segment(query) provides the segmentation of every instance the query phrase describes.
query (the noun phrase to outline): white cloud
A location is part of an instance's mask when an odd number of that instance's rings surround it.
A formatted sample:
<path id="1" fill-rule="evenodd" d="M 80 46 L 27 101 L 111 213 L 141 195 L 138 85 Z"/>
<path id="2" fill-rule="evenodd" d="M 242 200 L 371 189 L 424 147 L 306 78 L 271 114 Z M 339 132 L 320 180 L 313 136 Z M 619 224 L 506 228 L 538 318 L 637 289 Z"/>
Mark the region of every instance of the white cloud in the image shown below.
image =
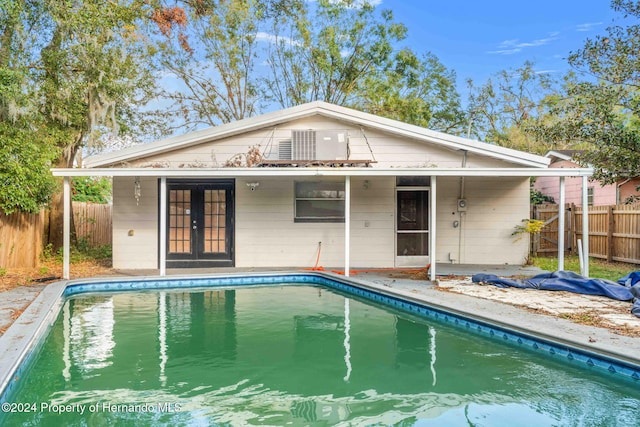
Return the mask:
<path id="1" fill-rule="evenodd" d="M 272 44 L 283 43 L 291 45 L 301 45 L 300 42 L 288 37 L 278 36 L 274 34 L 263 32 L 257 32 L 255 35 L 256 40 L 260 41 L 264 41 Z"/>
<path id="2" fill-rule="evenodd" d="M 602 22 L 596 22 L 592 23 L 585 23 L 576 25 L 576 26 L 575 30 L 579 32 L 586 32 L 591 30 L 595 27 L 599 26 L 603 24 Z"/>
<path id="3" fill-rule="evenodd" d="M 371 6 L 376 7 L 382 4 L 384 0 L 355 0 L 353 6 L 351 7 L 355 8 L 359 8 L 361 7 L 365 4 L 367 4 Z M 345 1 L 346 0 L 330 0 L 331 3 L 341 3 Z M 318 0 L 308 0 L 309 4 L 314 2 Z"/>
<path id="4" fill-rule="evenodd" d="M 508 55 L 515 54 L 523 50 L 520 48 L 515 48 L 513 49 L 503 49 L 499 50 L 489 51 L 487 53 L 491 54 Z"/>
<path id="5" fill-rule="evenodd" d="M 492 54 L 509 55 L 521 52 L 523 49 L 528 48 L 541 46 L 546 45 L 558 39 L 559 32 L 551 32 L 547 37 L 533 40 L 526 42 L 522 42 L 518 39 L 512 39 L 506 40 L 502 42 L 498 45 L 498 49 L 486 52 Z"/>

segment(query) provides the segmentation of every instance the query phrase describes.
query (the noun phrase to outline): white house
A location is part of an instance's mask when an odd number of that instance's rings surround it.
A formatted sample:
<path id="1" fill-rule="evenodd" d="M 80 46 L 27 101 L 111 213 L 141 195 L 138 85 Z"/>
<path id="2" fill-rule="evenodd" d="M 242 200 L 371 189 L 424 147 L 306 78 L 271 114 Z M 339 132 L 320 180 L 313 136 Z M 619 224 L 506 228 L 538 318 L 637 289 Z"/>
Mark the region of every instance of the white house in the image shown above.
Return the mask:
<path id="1" fill-rule="evenodd" d="M 548 169 L 548 158 L 438 132 L 323 102 L 315 102 L 87 159 L 83 169 L 53 169 L 54 175 L 65 177 L 65 190 L 69 193 L 69 176 L 113 176 L 113 266 L 122 269 L 159 269 L 162 275 L 167 267 L 308 267 L 321 266 L 344 268 L 348 274 L 350 267 L 380 267 L 431 266 L 432 277 L 437 263 L 490 264 L 522 264 L 528 255 L 528 239 L 515 239 L 512 233 L 522 220 L 529 217 L 529 177 L 534 176 L 589 176 L 589 169 Z"/>

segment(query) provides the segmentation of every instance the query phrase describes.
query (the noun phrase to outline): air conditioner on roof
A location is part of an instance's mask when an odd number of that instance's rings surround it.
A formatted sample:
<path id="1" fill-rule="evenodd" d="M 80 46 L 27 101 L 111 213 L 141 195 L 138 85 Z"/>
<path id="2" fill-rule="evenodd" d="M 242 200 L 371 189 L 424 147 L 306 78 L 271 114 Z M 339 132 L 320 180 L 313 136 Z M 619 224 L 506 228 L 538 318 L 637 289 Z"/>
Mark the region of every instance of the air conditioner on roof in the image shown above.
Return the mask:
<path id="1" fill-rule="evenodd" d="M 292 136 L 291 140 L 292 144 L 292 160 L 317 160 L 317 151 L 316 130 L 292 130 Z"/>
<path id="2" fill-rule="evenodd" d="M 346 130 L 292 130 L 291 139 L 291 160 L 317 160 L 322 161 L 347 160 L 347 154 L 348 134 Z"/>

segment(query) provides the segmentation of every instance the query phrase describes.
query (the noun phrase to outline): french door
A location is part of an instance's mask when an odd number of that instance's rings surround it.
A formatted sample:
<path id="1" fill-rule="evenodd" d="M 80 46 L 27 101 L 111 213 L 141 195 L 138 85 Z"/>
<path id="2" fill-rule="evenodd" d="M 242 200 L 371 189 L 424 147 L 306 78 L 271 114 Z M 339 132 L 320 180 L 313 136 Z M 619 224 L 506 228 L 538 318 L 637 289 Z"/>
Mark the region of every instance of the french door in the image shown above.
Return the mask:
<path id="1" fill-rule="evenodd" d="M 192 181 L 176 180 L 167 182 L 167 267 L 174 268 L 201 267 L 219 267 L 234 266 L 234 221 L 234 180 Z"/>

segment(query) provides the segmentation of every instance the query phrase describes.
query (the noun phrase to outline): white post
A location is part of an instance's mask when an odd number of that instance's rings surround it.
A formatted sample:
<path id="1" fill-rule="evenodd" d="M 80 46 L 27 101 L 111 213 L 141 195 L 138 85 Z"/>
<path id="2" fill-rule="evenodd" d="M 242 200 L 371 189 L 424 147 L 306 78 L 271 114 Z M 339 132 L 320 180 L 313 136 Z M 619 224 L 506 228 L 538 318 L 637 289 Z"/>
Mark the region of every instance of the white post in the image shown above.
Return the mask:
<path id="1" fill-rule="evenodd" d="M 559 190 L 558 229 L 558 270 L 564 270 L 564 263 L 565 241 L 565 177 L 561 175 L 559 183 Z"/>
<path id="2" fill-rule="evenodd" d="M 161 177 L 160 184 L 160 215 L 159 236 L 160 234 L 159 243 L 159 262 L 160 276 L 166 276 L 166 242 L 167 220 L 166 216 L 167 212 L 167 188 L 166 177 Z"/>
<path id="3" fill-rule="evenodd" d="M 71 206 L 71 194 L 70 177 L 65 176 L 63 180 L 63 279 L 68 280 L 70 277 L 70 224 L 71 214 L 70 210 Z"/>
<path id="4" fill-rule="evenodd" d="M 431 175 L 429 213 L 429 249 L 430 271 L 429 269 L 430 279 L 432 282 L 436 280 L 436 209 L 436 185 L 437 177 Z"/>
<path id="5" fill-rule="evenodd" d="M 345 178 L 345 234 L 345 271 L 344 273 L 346 277 L 350 277 L 350 217 L 351 181 L 351 177 L 347 175 Z"/>
<path id="6" fill-rule="evenodd" d="M 582 184 L 582 215 L 582 237 L 583 249 L 584 265 L 582 275 L 589 278 L 589 220 L 588 197 L 588 177 L 583 175 Z"/>

